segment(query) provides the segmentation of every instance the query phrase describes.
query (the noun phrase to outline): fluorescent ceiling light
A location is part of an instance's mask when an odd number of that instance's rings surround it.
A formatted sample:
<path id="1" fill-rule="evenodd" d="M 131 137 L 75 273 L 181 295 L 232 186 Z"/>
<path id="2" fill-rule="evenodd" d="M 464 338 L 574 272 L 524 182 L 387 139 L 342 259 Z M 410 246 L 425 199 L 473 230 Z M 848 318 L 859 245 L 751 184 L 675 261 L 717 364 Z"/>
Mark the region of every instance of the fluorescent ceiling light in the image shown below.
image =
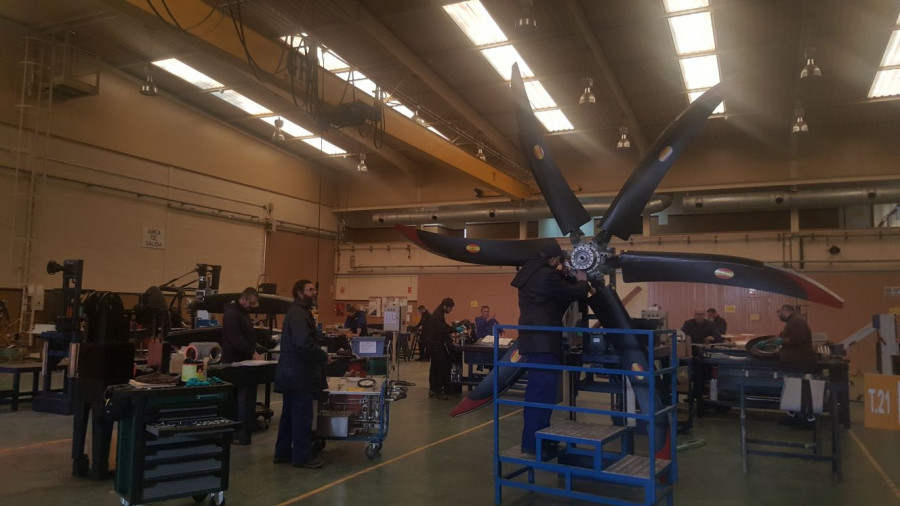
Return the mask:
<path id="1" fill-rule="evenodd" d="M 537 118 L 549 132 L 553 132 L 569 130 L 574 130 L 574 127 L 561 110 L 557 109 L 551 109 L 553 110 L 536 111 L 535 115 Z"/>
<path id="2" fill-rule="evenodd" d="M 880 67 L 896 66 L 900 65 L 900 30 L 894 30 L 892 33 L 887 45 L 881 62 Z"/>
<path id="3" fill-rule="evenodd" d="M 400 104 L 402 105 L 392 106 L 392 109 L 406 117 L 412 119 L 414 115 L 414 111 L 413 111 L 404 105 Z"/>
<path id="4" fill-rule="evenodd" d="M 511 81 L 511 70 L 513 63 L 518 63 L 520 73 L 524 79 L 533 78 L 534 74 L 516 50 L 512 45 L 505 45 L 497 47 L 481 50 L 482 55 L 487 59 L 501 77 L 506 81 Z"/>
<path id="5" fill-rule="evenodd" d="M 287 119 L 282 118 L 283 124 L 281 128 L 283 132 L 288 134 L 293 137 L 305 137 L 314 135 L 313 133 Z M 268 116 L 268 117 L 259 118 L 274 127 L 276 119 L 280 116 Z"/>
<path id="6" fill-rule="evenodd" d="M 871 88 L 868 95 L 869 98 L 883 97 L 900 95 L 900 69 L 886 69 L 877 71 Z"/>
<path id="7" fill-rule="evenodd" d="M 508 39 L 484 7 L 479 0 L 473 0 L 443 6 L 444 10 L 471 41 L 476 46 L 507 42 Z"/>
<path id="8" fill-rule="evenodd" d="M 708 0 L 664 0 L 664 6 L 667 13 L 672 13 L 696 9 L 705 8 L 709 6 Z"/>
<path id="9" fill-rule="evenodd" d="M 339 147 L 319 137 L 310 137 L 302 139 L 302 141 L 315 148 L 329 155 L 335 155 L 346 154 L 347 152 Z"/>
<path id="10" fill-rule="evenodd" d="M 231 104 L 249 114 L 254 115 L 272 114 L 272 111 L 255 102 L 243 95 L 233 90 L 223 90 L 225 91 L 212 93 L 212 95 Z"/>
<path id="11" fill-rule="evenodd" d="M 709 88 L 719 83 L 720 79 L 716 54 L 702 57 L 686 58 L 679 60 L 686 89 L 690 91 Z"/>
<path id="12" fill-rule="evenodd" d="M 524 82 L 525 90 L 532 108 L 535 110 L 556 108 L 557 104 L 538 80 Z"/>
<path id="13" fill-rule="evenodd" d="M 202 89 L 223 88 L 223 84 L 211 78 L 176 59 L 173 58 L 151 62 L 156 66 Z"/>
<path id="14" fill-rule="evenodd" d="M 427 129 L 428 130 L 437 135 L 448 141 L 449 141 L 449 138 L 442 133 L 433 126 L 428 126 Z"/>
<path id="15" fill-rule="evenodd" d="M 669 22 L 674 41 L 677 54 L 682 55 L 711 51 L 715 50 L 715 45 L 710 12 L 706 12 L 670 17 Z"/>
<path id="16" fill-rule="evenodd" d="M 706 90 L 699 90 L 697 91 L 693 91 L 688 93 L 689 103 L 691 103 L 701 96 Z M 711 115 L 720 114 L 724 114 L 726 109 L 725 108 L 725 102 L 723 101 L 712 111 Z"/>

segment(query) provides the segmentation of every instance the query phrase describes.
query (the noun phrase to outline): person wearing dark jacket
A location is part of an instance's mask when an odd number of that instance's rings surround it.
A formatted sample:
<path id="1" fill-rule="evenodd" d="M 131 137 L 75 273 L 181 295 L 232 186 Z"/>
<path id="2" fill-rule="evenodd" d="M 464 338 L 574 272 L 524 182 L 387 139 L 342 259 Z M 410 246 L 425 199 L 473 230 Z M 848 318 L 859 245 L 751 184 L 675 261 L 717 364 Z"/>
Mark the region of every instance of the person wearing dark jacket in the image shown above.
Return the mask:
<path id="1" fill-rule="evenodd" d="M 311 449 L 314 397 L 327 387 L 323 367 L 328 362 L 327 354 L 319 347 L 315 321 L 310 310 L 315 302 L 317 291 L 314 283 L 306 279 L 295 282 L 292 291 L 295 298 L 285 315 L 280 343 L 281 349 L 275 377 L 275 391 L 283 394 L 282 414 L 279 424 L 274 459 L 275 463 L 291 462 L 294 467 L 319 468 L 324 464 L 320 458 L 313 456 Z"/>
<path id="2" fill-rule="evenodd" d="M 221 362 L 230 363 L 248 360 L 258 360 L 263 358 L 259 352 L 262 348 L 257 343 L 252 323 L 249 314 L 250 310 L 259 306 L 259 297 L 257 291 L 251 287 L 247 287 L 237 301 L 233 301 L 225 307 L 223 316 L 222 353 Z"/>
<path id="3" fill-rule="evenodd" d="M 718 314 L 716 308 L 707 308 L 707 320 L 713 323 L 713 324 L 718 331 L 720 335 L 725 335 L 727 332 L 727 321 Z"/>
<path id="4" fill-rule="evenodd" d="M 418 344 L 419 342 L 419 361 L 428 361 L 429 359 L 428 344 L 423 334 L 424 326 L 431 314 L 424 305 L 421 305 L 417 308 L 420 314 L 420 318 L 415 327 L 415 329 L 419 337 Z"/>
<path id="5" fill-rule="evenodd" d="M 352 304 L 347 304 L 347 316 L 344 325 L 345 328 L 349 329 L 354 336 L 368 336 L 366 312 L 360 309 L 356 306 Z"/>
<path id="6" fill-rule="evenodd" d="M 781 344 L 780 355 L 780 365 L 783 370 L 801 373 L 807 373 L 812 372 L 816 369 L 818 358 L 812 343 L 812 331 L 804 318 L 796 313 L 793 306 L 784 304 L 778 312 L 779 319 L 786 324 L 778 338 L 774 340 L 776 344 Z"/>
<path id="7" fill-rule="evenodd" d="M 426 340 L 431 359 L 429 378 L 429 398 L 447 399 L 451 389 L 451 371 L 452 367 L 449 346 L 452 342 L 452 336 L 454 329 L 446 323 L 445 315 L 451 312 L 455 304 L 452 298 L 445 298 L 430 316 L 424 322 L 422 339 Z"/>
<path id="8" fill-rule="evenodd" d="M 544 248 L 536 258 L 526 263 L 510 283 L 518 289 L 519 325 L 546 326 L 560 326 L 566 310 L 571 303 L 586 297 L 589 287 L 585 271 L 576 271 L 575 283 L 571 283 L 558 269 L 563 254 L 559 245 L 555 243 Z M 558 332 L 520 330 L 517 340 L 520 353 L 526 363 L 560 365 L 562 353 L 562 335 Z M 529 369 L 525 396 L 525 402 L 552 404 L 556 402 L 560 371 Z M 553 409 L 526 407 L 524 411 L 524 423 L 522 435 L 521 450 L 526 453 L 536 453 L 535 432 L 549 426 Z"/>

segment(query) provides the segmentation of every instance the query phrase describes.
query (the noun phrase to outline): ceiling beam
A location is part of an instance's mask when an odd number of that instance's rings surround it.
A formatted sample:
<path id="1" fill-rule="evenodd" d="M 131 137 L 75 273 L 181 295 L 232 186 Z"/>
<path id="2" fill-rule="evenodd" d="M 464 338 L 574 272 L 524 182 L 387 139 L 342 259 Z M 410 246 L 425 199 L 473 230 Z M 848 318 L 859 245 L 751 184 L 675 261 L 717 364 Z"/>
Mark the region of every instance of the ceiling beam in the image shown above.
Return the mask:
<path id="1" fill-rule="evenodd" d="M 457 147 L 389 108 L 384 108 L 384 123 L 385 133 L 433 157 L 440 162 L 458 170 L 479 182 L 512 199 L 519 200 L 527 198 L 531 193 L 530 187 Z M 198 33 L 187 33 L 194 38 L 206 43 L 231 56 L 245 61 L 248 50 L 260 69 L 277 69 L 284 53 L 284 43 L 267 37 L 245 26 L 243 32 L 246 49 L 237 36 L 231 23 L 222 22 L 212 27 L 206 27 Z M 173 16 L 183 22 L 197 22 L 209 13 L 210 6 L 201 0 L 180 0 L 167 5 Z M 321 72 L 320 92 L 325 103 L 336 106 L 342 102 L 347 83 L 329 72 Z M 146 0 L 105 0 L 111 5 L 129 14 L 134 14 L 134 8 L 151 15 L 156 15 Z M 283 86 L 288 86 L 286 75 L 268 77 Z M 374 99 L 360 92 L 356 97 L 374 106 Z M 174 23 L 166 16 L 160 20 L 174 27 Z M 129 6 L 133 9 L 122 9 Z"/>
<path id="2" fill-rule="evenodd" d="M 642 153 L 647 150 L 648 144 L 637 117 L 622 89 L 594 31 L 587 19 L 587 14 L 581 4 L 580 0 L 566 0 L 565 4 L 569 11 L 570 15 L 583 39 L 587 44 L 594 60 L 601 72 L 603 78 L 625 115 L 629 130 L 638 152 Z"/>
<path id="3" fill-rule="evenodd" d="M 463 117 L 467 121 L 480 130 L 485 140 L 506 157 L 523 165 L 525 161 L 521 151 L 505 136 L 459 95 L 436 73 L 415 54 L 382 23 L 357 0 L 324 1 L 324 6 L 341 15 L 351 16 L 362 29 L 372 37 L 402 64 L 408 68 L 426 85 Z"/>

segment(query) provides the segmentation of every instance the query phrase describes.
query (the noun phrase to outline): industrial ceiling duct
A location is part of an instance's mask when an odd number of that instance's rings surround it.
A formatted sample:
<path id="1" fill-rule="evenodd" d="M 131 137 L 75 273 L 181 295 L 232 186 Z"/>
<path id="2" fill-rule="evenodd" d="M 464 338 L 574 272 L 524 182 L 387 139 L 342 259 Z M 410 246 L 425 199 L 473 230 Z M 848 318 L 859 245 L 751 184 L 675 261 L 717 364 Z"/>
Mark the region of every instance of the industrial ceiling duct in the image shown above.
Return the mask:
<path id="1" fill-rule="evenodd" d="M 809 190 L 793 192 L 775 191 L 717 194 L 708 194 L 682 197 L 682 208 L 685 213 L 697 213 L 747 211 L 769 209 L 814 208 L 900 202 L 900 186 L 866 187 Z"/>
<path id="2" fill-rule="evenodd" d="M 530 206 L 521 206 L 512 204 L 498 205 L 487 207 L 477 207 L 469 206 L 432 210 L 385 213 L 372 214 L 372 223 L 378 225 L 417 225 L 440 222 L 474 223 L 479 222 L 509 222 L 528 221 L 553 218 L 547 204 L 541 203 Z M 672 200 L 671 196 L 661 195 L 651 199 L 643 211 L 647 213 L 656 213 L 668 208 Z M 585 210 L 592 216 L 602 216 L 607 210 L 611 201 L 583 203 Z"/>

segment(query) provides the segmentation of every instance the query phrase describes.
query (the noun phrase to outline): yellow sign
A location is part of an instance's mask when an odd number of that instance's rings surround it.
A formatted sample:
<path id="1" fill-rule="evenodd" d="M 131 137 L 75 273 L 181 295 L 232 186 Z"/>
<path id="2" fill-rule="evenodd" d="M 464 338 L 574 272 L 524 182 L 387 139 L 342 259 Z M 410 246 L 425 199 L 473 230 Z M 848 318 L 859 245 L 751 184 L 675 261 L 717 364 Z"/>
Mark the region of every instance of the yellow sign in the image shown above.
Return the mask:
<path id="1" fill-rule="evenodd" d="M 735 313 L 736 311 L 736 306 L 734 305 L 725 305 L 724 308 L 724 312 L 727 313 Z"/>
<path id="2" fill-rule="evenodd" d="M 751 313 L 749 316 L 750 321 L 759 321 L 760 319 L 760 315 L 755 313 Z"/>
<path id="3" fill-rule="evenodd" d="M 470 300 L 470 307 L 476 308 L 480 306 L 479 305 L 477 300 Z"/>
<path id="4" fill-rule="evenodd" d="M 864 380 L 865 387 L 864 398 L 864 427 L 893 430 L 900 430 L 900 411 L 897 404 L 900 393 L 900 376 L 892 375 L 866 374 Z"/>

